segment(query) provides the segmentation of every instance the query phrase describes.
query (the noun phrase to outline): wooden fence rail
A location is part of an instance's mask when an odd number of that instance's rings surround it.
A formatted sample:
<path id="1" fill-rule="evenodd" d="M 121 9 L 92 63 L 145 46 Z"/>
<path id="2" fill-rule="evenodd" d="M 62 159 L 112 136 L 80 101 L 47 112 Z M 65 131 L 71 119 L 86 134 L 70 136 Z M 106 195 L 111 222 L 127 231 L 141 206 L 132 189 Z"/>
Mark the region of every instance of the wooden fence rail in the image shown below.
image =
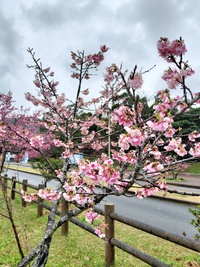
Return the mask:
<path id="1" fill-rule="evenodd" d="M 117 221 L 159 237 L 166 240 L 197 252 L 200 252 L 200 242 L 184 237 L 179 236 L 149 225 L 126 217 L 118 214 L 114 212 L 114 204 L 106 204 L 103 210 L 95 207 L 95 211 L 99 214 L 104 216 L 105 224 L 109 226 L 105 228 L 105 236 L 104 240 L 105 244 L 105 266 L 108 267 L 114 266 L 115 262 L 115 246 L 152 266 L 161 267 L 165 267 L 170 266 L 133 247 L 115 238 L 115 221 Z M 7 188 L 11 190 L 10 197 L 11 195 L 11 199 L 15 199 L 15 193 L 21 194 L 21 190 L 16 190 L 16 183 L 21 184 L 23 190 L 26 191 L 28 187 L 37 190 L 44 188 L 44 184 L 42 184 L 37 187 L 33 185 L 29 184 L 27 180 L 17 181 L 15 177 L 9 178 L 6 176 L 4 176 L 4 184 Z M 95 235 L 96 235 L 94 228 L 87 224 L 78 220 L 78 219 L 74 217 L 70 219 L 70 222 L 75 224 L 85 230 Z M 37 217 L 43 216 L 43 208 L 44 208 L 50 211 L 51 207 L 44 203 L 40 197 L 38 200 L 33 202 L 37 203 Z M 62 216 L 68 212 L 69 208 L 69 204 L 68 204 L 63 197 L 62 200 L 61 211 L 57 211 L 57 216 Z M 61 230 L 61 235 L 67 235 L 69 230 L 69 226 L 68 221 L 62 225 Z M 26 202 L 22 199 L 21 203 L 24 208 L 26 206 Z M 8 180 L 11 180 L 11 186 L 8 186 Z"/>

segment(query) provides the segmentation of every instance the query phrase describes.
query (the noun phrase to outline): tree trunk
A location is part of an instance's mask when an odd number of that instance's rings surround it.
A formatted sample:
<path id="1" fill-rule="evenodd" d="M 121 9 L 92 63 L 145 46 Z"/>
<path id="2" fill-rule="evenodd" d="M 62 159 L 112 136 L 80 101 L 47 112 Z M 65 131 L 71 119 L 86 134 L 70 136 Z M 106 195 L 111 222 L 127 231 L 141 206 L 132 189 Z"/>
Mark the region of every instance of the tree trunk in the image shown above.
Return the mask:
<path id="1" fill-rule="evenodd" d="M 52 240 L 52 237 L 56 230 L 65 222 L 71 218 L 81 213 L 83 210 L 78 208 L 74 210 L 70 210 L 66 215 L 62 217 L 56 222 L 55 223 L 55 219 L 58 203 L 58 201 L 54 201 L 51 212 L 50 213 L 48 218 L 48 222 L 44 236 L 41 241 L 37 246 L 37 247 L 30 252 L 30 254 L 25 257 L 18 265 L 18 267 L 24 267 L 29 266 L 30 263 L 35 259 L 34 264 L 33 262 L 33 267 L 43 267 L 46 265 L 48 258 L 50 245 Z"/>
<path id="2" fill-rule="evenodd" d="M 52 240 L 52 236 L 48 237 L 45 241 L 43 245 L 41 245 L 40 250 L 32 266 L 35 267 L 44 267 L 46 265 L 48 258 L 50 246 Z"/>
<path id="3" fill-rule="evenodd" d="M 5 183 L 4 185 L 2 174 L 3 168 L 5 161 L 6 155 L 6 151 L 3 151 L 2 156 L 2 158 L 0 166 L 0 187 L 2 191 L 3 195 L 3 199 L 5 203 L 8 216 L 7 214 L 6 218 L 8 218 L 10 220 L 14 235 L 17 245 L 18 249 L 22 259 L 24 258 L 24 255 L 21 242 L 20 241 L 19 235 L 17 229 L 16 224 L 14 220 L 14 219 L 10 202 L 8 197 L 7 196 L 7 189 Z"/>

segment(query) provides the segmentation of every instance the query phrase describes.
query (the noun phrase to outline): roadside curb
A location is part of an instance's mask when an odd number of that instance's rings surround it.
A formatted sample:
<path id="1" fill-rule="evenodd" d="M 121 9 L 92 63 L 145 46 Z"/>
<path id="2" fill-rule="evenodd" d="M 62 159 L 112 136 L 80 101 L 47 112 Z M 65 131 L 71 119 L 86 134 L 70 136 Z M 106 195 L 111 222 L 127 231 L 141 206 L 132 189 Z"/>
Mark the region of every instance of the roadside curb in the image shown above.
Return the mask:
<path id="1" fill-rule="evenodd" d="M 158 200 L 168 201 L 175 202 L 179 203 L 193 206 L 197 206 L 200 205 L 200 202 L 195 202 L 184 200 L 173 198 L 165 197 L 167 196 L 163 197 L 163 196 L 152 195 L 147 197 L 153 198 L 160 199 Z M 134 194 L 134 192 L 130 190 L 127 192 L 130 194 Z"/>
<path id="2" fill-rule="evenodd" d="M 179 182 L 181 183 L 175 182 L 167 182 L 168 185 L 170 185 L 182 187 L 194 188 L 195 189 L 200 189 L 200 186 L 198 185 L 194 185 L 183 183 Z"/>
<path id="3" fill-rule="evenodd" d="M 191 205 L 192 206 L 196 206 L 200 205 L 200 202 L 193 202 L 185 200 L 175 199 L 174 199 L 167 197 L 162 197 L 154 195 L 150 197 L 160 199 L 164 200 L 169 201 L 171 201 L 183 204 Z"/>
<path id="4" fill-rule="evenodd" d="M 42 176 L 42 174 L 33 172 L 28 170 L 25 170 L 17 169 L 13 167 L 6 167 L 3 169 L 8 169 L 18 172 L 16 171 L 23 172 L 35 175 Z"/>

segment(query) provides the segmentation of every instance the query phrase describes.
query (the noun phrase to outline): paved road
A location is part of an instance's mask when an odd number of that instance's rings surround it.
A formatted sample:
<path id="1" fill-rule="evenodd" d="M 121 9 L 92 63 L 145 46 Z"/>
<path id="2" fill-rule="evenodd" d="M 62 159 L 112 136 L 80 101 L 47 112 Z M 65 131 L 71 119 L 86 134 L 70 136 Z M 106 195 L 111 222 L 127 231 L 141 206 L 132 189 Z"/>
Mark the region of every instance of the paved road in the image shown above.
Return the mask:
<path id="1" fill-rule="evenodd" d="M 121 197 L 109 196 L 100 204 L 97 206 L 103 209 L 106 202 L 113 203 L 115 204 L 115 211 L 120 214 L 125 216 L 157 227 L 161 229 L 178 235 L 183 237 L 182 233 L 185 232 L 188 238 L 192 238 L 195 234 L 196 230 L 190 223 L 192 216 L 188 211 L 190 205 L 183 204 L 151 198 L 145 198 L 141 200 L 137 198 L 133 197 L 129 198 L 122 196 Z M 8 171 L 8 177 L 15 176 L 21 181 L 24 179 L 28 179 L 29 183 L 37 185 L 44 180 L 42 176 L 9 170 Z M 56 187 L 56 182 L 52 181 L 48 186 Z"/>
<path id="2" fill-rule="evenodd" d="M 151 225 L 156 226 L 156 227 L 171 233 L 176 234 L 183 237 L 183 232 L 186 233 L 188 238 L 192 238 L 195 235 L 196 231 L 193 226 L 190 225 L 190 223 L 192 216 L 188 211 L 189 205 L 182 204 L 169 201 L 164 201 L 160 199 L 150 198 L 137 199 L 136 197 L 131 198 L 127 198 L 123 196 L 118 197 L 114 196 L 109 196 L 100 204 L 98 206 L 103 209 L 103 205 L 107 202 L 115 204 L 115 212 L 125 216 L 145 223 Z"/>

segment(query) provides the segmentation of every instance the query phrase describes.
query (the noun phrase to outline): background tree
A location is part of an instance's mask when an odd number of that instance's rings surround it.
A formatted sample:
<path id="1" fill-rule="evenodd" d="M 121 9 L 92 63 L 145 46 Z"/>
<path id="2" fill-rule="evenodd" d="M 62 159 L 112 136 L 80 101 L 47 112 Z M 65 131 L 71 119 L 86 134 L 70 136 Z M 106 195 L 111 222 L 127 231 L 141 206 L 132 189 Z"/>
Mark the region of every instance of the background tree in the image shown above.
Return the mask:
<path id="1" fill-rule="evenodd" d="M 174 128 L 178 129 L 179 128 L 183 129 L 182 130 L 182 134 L 188 134 L 194 131 L 199 131 L 200 127 L 200 108 L 198 107 L 194 108 L 192 108 L 186 113 L 182 114 L 179 116 L 178 116 L 176 120 L 173 124 Z"/>
<path id="2" fill-rule="evenodd" d="M 0 216 L 4 217 L 10 221 L 12 230 L 16 241 L 20 256 L 23 260 L 24 255 L 22 243 L 20 239 L 18 231 L 17 226 L 14 219 L 12 205 L 8 196 L 6 186 L 4 182 L 2 174 L 4 165 L 6 158 L 6 153 L 21 153 L 27 150 L 27 143 L 22 140 L 17 134 L 13 134 L 12 127 L 18 128 L 22 133 L 24 130 L 24 112 L 20 115 L 16 115 L 17 110 L 14 106 L 14 102 L 12 98 L 12 94 L 10 91 L 7 95 L 0 93 L 0 143 L 1 155 L 0 174 L 1 172 L 0 179 L 0 188 L 2 193 L 2 197 L 0 199 L 0 205 L 1 209 Z M 22 125 L 19 123 L 23 121 Z"/>

